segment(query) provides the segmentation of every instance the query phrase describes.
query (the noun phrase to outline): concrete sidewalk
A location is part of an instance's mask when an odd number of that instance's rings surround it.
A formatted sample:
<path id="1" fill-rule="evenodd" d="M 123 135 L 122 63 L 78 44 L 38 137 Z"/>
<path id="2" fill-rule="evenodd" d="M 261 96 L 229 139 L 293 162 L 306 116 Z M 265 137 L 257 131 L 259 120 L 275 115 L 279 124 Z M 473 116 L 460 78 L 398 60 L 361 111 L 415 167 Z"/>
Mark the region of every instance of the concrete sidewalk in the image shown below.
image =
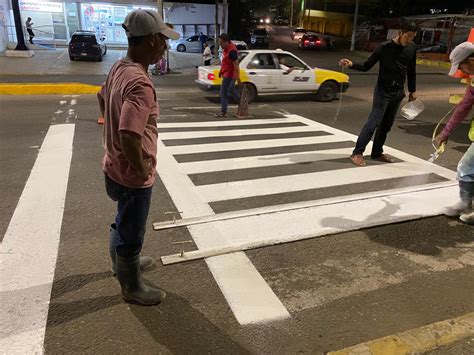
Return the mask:
<path id="1" fill-rule="evenodd" d="M 54 50 L 46 50 L 36 51 L 34 56 L 30 58 L 16 58 L 0 56 L 0 75 L 10 75 L 14 76 L 25 75 L 88 75 L 92 76 L 101 75 L 106 75 L 115 62 L 126 55 L 126 50 L 108 50 L 102 62 L 84 61 L 70 61 L 68 54 L 67 49 L 58 49 Z M 202 59 L 201 54 L 187 53 L 178 53 L 170 51 L 170 67 L 172 71 L 179 72 L 201 65 Z"/>

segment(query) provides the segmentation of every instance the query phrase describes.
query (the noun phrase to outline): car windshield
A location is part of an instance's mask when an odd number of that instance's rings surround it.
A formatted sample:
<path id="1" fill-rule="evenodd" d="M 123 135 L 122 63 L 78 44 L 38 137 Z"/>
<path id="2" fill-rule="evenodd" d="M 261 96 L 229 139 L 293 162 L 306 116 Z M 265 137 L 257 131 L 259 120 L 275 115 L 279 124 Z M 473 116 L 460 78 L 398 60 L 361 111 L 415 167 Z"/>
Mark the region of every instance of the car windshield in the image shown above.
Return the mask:
<path id="1" fill-rule="evenodd" d="M 240 51 L 238 55 L 238 59 L 240 63 L 249 53 L 245 51 Z"/>
<path id="2" fill-rule="evenodd" d="M 79 42 L 84 43 L 95 44 L 97 43 L 95 35 L 89 35 L 81 34 L 79 35 L 73 35 L 71 39 L 71 43 L 77 43 Z"/>
<path id="3" fill-rule="evenodd" d="M 300 28 L 296 28 L 294 32 L 303 33 L 307 32 L 305 31 L 307 30 Z"/>
<path id="4" fill-rule="evenodd" d="M 319 37 L 317 36 L 312 35 L 308 35 L 304 37 L 305 40 L 314 41 L 320 40 L 319 39 Z"/>
<path id="5" fill-rule="evenodd" d="M 254 32 L 255 35 L 266 35 L 267 33 L 268 32 L 264 29 L 256 29 Z"/>

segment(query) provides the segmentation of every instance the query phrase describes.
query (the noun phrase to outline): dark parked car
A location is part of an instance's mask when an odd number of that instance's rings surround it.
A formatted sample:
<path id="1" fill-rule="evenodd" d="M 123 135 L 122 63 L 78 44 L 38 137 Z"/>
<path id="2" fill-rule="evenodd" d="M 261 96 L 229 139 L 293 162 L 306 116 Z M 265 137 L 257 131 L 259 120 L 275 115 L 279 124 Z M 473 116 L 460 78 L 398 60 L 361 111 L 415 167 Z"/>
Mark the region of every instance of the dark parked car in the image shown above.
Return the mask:
<path id="1" fill-rule="evenodd" d="M 302 49 L 321 49 L 322 45 L 322 42 L 320 38 L 316 35 L 312 34 L 306 34 L 304 35 L 303 35 L 299 43 L 299 48 Z"/>
<path id="2" fill-rule="evenodd" d="M 98 38 L 95 32 L 89 31 L 77 31 L 72 35 L 68 50 L 69 54 L 69 58 L 73 61 L 79 58 L 89 58 L 94 59 L 97 61 L 102 61 L 103 56 L 107 54 L 107 48 L 104 42 L 105 38 L 104 37 Z"/>

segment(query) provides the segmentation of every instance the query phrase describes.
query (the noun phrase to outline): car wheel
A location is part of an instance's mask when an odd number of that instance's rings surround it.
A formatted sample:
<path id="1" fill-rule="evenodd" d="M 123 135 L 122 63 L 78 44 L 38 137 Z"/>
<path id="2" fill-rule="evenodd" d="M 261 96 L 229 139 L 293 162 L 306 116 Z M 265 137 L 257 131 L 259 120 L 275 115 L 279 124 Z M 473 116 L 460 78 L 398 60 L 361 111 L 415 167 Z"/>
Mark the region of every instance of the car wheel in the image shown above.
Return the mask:
<path id="1" fill-rule="evenodd" d="M 177 46 L 177 51 L 180 52 L 184 52 L 186 51 L 186 47 L 182 44 L 181 44 Z"/>
<path id="2" fill-rule="evenodd" d="M 97 58 L 97 62 L 102 62 L 103 58 L 102 55 Z"/>
<path id="3" fill-rule="evenodd" d="M 249 83 L 243 83 L 239 88 L 239 92 L 241 93 L 244 87 L 247 89 L 248 95 L 248 103 L 249 103 L 253 102 L 256 98 L 257 96 L 257 92 L 256 88 L 253 84 Z"/>
<path id="4" fill-rule="evenodd" d="M 325 81 L 319 88 L 316 97 L 319 101 L 324 102 L 328 102 L 333 100 L 337 98 L 338 90 L 338 85 L 333 81 Z"/>
<path id="5" fill-rule="evenodd" d="M 107 53 L 107 48 L 106 46 L 103 54 L 104 55 L 108 54 Z"/>
<path id="6" fill-rule="evenodd" d="M 75 60 L 75 57 L 71 55 L 69 55 L 70 60 L 73 61 Z"/>

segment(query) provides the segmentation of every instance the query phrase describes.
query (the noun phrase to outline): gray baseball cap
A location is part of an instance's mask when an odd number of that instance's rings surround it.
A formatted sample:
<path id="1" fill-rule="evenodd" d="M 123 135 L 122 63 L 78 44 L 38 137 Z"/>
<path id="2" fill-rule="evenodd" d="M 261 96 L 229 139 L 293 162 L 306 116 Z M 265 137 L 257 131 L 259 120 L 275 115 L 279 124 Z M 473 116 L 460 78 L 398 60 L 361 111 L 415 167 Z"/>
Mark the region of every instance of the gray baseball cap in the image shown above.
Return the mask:
<path id="1" fill-rule="evenodd" d="M 450 54 L 449 59 L 450 57 L 451 65 L 451 69 L 449 73 L 450 77 L 455 75 L 460 63 L 464 60 L 470 56 L 474 54 L 474 43 L 468 42 L 463 42 L 454 48 Z"/>
<path id="2" fill-rule="evenodd" d="M 170 39 L 176 40 L 180 38 L 180 34 L 169 27 L 164 23 L 161 16 L 156 11 L 139 9 L 131 12 L 127 15 L 122 26 L 125 29 L 127 37 L 139 37 L 159 33 Z"/>

